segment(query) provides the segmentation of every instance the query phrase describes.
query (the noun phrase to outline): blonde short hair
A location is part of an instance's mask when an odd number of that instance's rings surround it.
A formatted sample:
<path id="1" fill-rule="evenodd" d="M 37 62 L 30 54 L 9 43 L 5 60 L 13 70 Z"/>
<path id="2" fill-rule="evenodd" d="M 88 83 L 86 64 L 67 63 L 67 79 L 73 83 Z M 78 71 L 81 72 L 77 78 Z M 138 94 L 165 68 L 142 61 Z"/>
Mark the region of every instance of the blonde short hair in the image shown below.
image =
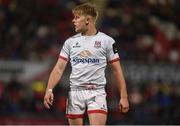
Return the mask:
<path id="1" fill-rule="evenodd" d="M 93 4 L 89 3 L 85 3 L 80 5 L 79 5 L 72 9 L 72 13 L 75 14 L 76 13 L 82 15 L 90 15 L 91 16 L 96 20 L 98 16 L 98 12 L 97 9 Z"/>

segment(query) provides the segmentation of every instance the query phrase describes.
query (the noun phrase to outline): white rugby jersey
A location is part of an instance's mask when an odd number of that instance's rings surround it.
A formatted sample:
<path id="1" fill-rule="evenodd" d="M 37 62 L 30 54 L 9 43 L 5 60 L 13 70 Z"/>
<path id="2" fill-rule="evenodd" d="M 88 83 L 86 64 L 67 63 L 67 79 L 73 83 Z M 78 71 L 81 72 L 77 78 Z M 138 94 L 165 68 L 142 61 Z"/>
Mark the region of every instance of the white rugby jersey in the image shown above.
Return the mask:
<path id="1" fill-rule="evenodd" d="M 82 85 L 95 84 L 96 84 L 97 88 L 104 87 L 106 83 L 105 74 L 105 70 L 107 63 L 108 62 L 113 63 L 111 62 L 117 61 L 119 60 L 119 56 L 115 49 L 113 51 L 113 44 L 116 42 L 111 37 L 99 31 L 96 35 L 88 36 L 83 35 L 80 33 L 74 36 L 73 36 L 66 40 L 61 50 L 59 58 L 61 58 L 65 60 L 70 61 L 72 67 L 72 71 L 70 77 L 70 87 L 71 89 L 75 88 L 79 89 Z"/>

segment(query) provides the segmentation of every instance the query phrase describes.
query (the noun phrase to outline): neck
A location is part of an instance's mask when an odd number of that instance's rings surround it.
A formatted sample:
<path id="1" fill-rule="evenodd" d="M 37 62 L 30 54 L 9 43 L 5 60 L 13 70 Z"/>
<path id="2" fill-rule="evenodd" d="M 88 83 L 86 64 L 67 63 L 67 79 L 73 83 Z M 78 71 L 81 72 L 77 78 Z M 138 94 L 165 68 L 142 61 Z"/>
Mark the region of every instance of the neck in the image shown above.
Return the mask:
<path id="1" fill-rule="evenodd" d="M 97 30 L 95 26 L 88 26 L 86 31 L 82 32 L 83 35 L 85 35 L 89 36 L 97 34 Z"/>

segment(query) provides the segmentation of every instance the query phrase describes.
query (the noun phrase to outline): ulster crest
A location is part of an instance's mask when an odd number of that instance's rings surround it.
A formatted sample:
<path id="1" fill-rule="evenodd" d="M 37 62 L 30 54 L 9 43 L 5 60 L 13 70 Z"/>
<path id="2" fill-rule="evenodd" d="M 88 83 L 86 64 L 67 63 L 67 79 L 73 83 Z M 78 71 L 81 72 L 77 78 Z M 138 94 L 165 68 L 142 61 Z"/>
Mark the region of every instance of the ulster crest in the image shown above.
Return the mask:
<path id="1" fill-rule="evenodd" d="M 94 47 L 96 48 L 100 48 L 101 46 L 101 41 L 95 41 Z"/>

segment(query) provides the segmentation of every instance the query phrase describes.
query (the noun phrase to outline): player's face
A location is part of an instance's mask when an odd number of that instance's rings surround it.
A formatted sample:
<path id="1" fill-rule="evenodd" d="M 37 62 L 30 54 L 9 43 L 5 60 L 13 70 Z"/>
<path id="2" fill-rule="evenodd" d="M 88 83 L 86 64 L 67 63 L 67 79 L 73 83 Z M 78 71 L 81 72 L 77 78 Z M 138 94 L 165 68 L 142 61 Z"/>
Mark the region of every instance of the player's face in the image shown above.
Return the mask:
<path id="1" fill-rule="evenodd" d="M 86 23 L 86 17 L 84 15 L 80 15 L 75 13 L 74 16 L 73 20 L 72 21 L 74 25 L 76 33 L 77 32 L 81 32 L 82 34 L 85 30 L 86 31 L 87 28 Z"/>

